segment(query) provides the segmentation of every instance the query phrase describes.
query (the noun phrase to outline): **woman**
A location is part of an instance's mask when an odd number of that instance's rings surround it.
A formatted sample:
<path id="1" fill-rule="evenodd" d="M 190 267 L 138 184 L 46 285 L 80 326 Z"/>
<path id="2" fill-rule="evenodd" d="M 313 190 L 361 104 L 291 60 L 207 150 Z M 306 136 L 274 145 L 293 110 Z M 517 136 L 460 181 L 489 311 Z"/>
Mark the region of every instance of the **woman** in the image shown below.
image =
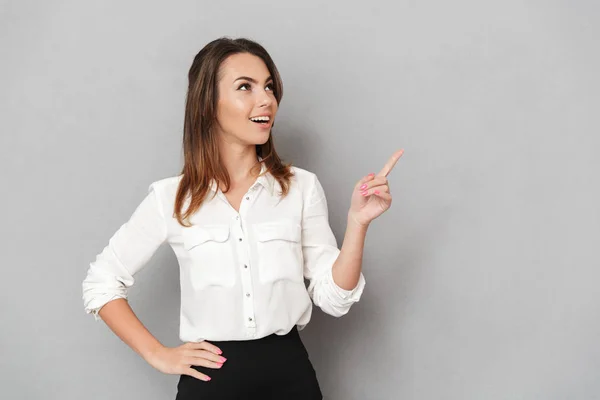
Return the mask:
<path id="1" fill-rule="evenodd" d="M 403 151 L 396 152 L 378 175 L 369 174 L 358 182 L 352 195 L 345 238 L 340 252 L 329 224 L 325 194 L 315 174 L 291 165 L 284 165 L 274 149 L 271 131 L 282 95 L 282 83 L 277 68 L 264 48 L 251 40 L 220 38 L 206 45 L 196 56 L 190 69 L 183 138 L 184 166 L 180 175 L 152 182 L 146 197 L 91 264 L 83 284 L 83 297 L 86 311 L 101 319 L 128 345 L 160 372 L 180 375 L 177 399 L 323 399 L 315 373 L 298 333 L 310 320 L 313 302 L 328 314 L 339 317 L 347 313 L 352 304 L 359 300 L 365 284 L 361 263 L 365 235 L 370 222 L 389 208 L 391 197 L 386 177 Z M 168 242 L 178 258 L 181 274 L 181 314 L 180 337 L 184 344 L 170 349 L 157 341 L 137 318 L 127 303 L 127 290 L 134 282 L 134 274 L 141 269 L 164 242 Z"/>

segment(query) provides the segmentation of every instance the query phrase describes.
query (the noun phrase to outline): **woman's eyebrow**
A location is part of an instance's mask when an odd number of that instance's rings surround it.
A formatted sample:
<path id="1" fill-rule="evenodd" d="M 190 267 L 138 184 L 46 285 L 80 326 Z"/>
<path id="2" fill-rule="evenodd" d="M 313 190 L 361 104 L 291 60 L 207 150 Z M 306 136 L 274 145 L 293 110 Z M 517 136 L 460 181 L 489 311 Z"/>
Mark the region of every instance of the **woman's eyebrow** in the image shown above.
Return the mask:
<path id="1" fill-rule="evenodd" d="M 258 81 L 253 78 L 245 76 L 240 76 L 242 77 L 238 77 L 235 81 L 234 79 L 234 83 L 239 80 L 246 80 L 256 84 L 257 82 Z M 272 78 L 271 76 L 270 76 L 264 81 L 267 82 L 273 79 Z"/>

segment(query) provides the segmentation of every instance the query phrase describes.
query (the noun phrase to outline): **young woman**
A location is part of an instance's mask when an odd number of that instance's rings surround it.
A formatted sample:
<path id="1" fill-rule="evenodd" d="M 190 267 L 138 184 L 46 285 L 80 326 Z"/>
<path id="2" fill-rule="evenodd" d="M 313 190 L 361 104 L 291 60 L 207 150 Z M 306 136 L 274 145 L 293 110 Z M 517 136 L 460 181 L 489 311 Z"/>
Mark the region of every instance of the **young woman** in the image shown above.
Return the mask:
<path id="1" fill-rule="evenodd" d="M 282 82 L 274 62 L 262 46 L 250 40 L 221 38 L 206 45 L 196 56 L 190 69 L 183 138 L 184 165 L 180 175 L 152 182 L 146 196 L 127 222 L 121 226 L 89 268 L 82 287 L 85 310 L 106 323 L 112 331 L 151 365 L 163 373 L 180 375 L 176 399 L 323 399 L 315 373 L 298 333 L 310 320 L 313 302 L 325 312 L 336 317 L 344 315 L 361 296 L 365 283 L 361 265 L 365 236 L 370 222 L 388 209 L 392 201 L 386 177 L 402 154 L 402 150 L 395 153 L 379 173 L 366 175 L 356 184 L 352 195 L 343 245 L 340 251 L 329 224 L 325 193 L 315 174 L 303 169 L 282 163 L 274 148 L 271 131 L 282 95 Z M 134 284 L 134 274 L 141 269 L 164 242 L 169 242 L 180 264 L 181 290 L 180 337 L 184 344 L 173 348 L 163 346 L 142 324 L 128 305 L 126 290 Z"/>

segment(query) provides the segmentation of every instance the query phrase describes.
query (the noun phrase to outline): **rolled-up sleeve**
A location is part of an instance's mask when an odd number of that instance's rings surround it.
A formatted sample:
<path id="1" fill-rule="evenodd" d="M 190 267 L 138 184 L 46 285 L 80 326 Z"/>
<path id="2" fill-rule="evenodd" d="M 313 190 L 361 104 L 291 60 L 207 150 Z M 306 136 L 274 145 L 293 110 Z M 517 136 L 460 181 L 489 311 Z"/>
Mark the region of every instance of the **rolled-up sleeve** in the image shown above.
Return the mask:
<path id="1" fill-rule="evenodd" d="M 165 219 L 156 182 L 149 186 L 147 195 L 137 207 L 127 222 L 123 224 L 109 240 L 108 244 L 89 266 L 87 273 L 82 285 L 84 306 L 86 313 L 93 314 L 96 320 L 100 320 L 99 311 L 106 303 L 118 298 L 127 298 L 127 289 L 133 285 L 135 273 L 142 269 L 160 246 L 166 240 L 167 234 Z"/>
<path id="2" fill-rule="evenodd" d="M 322 309 L 325 313 L 337 317 L 345 315 L 349 310 L 352 304 L 359 301 L 365 286 L 365 279 L 362 273 L 355 288 L 346 290 L 338 286 L 333 279 L 332 270 L 333 265 L 340 253 L 336 240 L 328 221 L 328 210 L 326 198 L 323 188 L 316 175 L 313 174 L 313 182 L 305 203 L 302 220 L 302 248 L 304 263 L 304 277 L 309 280 L 308 292 L 314 304 Z"/>

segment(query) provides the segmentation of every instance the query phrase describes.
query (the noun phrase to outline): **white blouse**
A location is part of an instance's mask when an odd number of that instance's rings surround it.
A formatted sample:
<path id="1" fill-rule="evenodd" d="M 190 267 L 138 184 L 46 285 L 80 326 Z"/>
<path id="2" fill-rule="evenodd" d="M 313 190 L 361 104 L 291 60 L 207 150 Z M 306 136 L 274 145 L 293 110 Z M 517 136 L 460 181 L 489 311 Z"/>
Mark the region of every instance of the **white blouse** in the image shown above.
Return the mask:
<path id="1" fill-rule="evenodd" d="M 146 196 L 127 222 L 120 227 L 103 250 L 90 265 L 82 285 L 85 311 L 100 320 L 98 310 L 112 299 L 127 298 L 127 291 L 134 283 L 134 276 L 149 260 L 162 243 L 167 242 L 175 253 L 180 269 L 181 301 L 180 324 L 180 338 L 183 342 L 209 340 L 242 340 L 257 339 L 273 333 L 285 334 L 296 324 L 301 331 L 310 320 L 313 302 L 326 313 L 338 317 L 347 313 L 353 303 L 359 301 L 365 284 L 362 272 L 357 286 L 351 290 L 345 290 L 336 285 L 332 276 L 332 266 L 340 252 L 328 221 L 328 208 L 323 188 L 314 173 L 292 166 L 293 173 L 289 194 L 284 199 L 277 195 L 282 188 L 270 173 L 260 176 L 244 196 L 238 213 L 230 204 L 214 181 L 203 205 L 190 219 L 193 227 L 182 227 L 173 216 L 175 196 L 181 175 L 152 182 Z"/>

